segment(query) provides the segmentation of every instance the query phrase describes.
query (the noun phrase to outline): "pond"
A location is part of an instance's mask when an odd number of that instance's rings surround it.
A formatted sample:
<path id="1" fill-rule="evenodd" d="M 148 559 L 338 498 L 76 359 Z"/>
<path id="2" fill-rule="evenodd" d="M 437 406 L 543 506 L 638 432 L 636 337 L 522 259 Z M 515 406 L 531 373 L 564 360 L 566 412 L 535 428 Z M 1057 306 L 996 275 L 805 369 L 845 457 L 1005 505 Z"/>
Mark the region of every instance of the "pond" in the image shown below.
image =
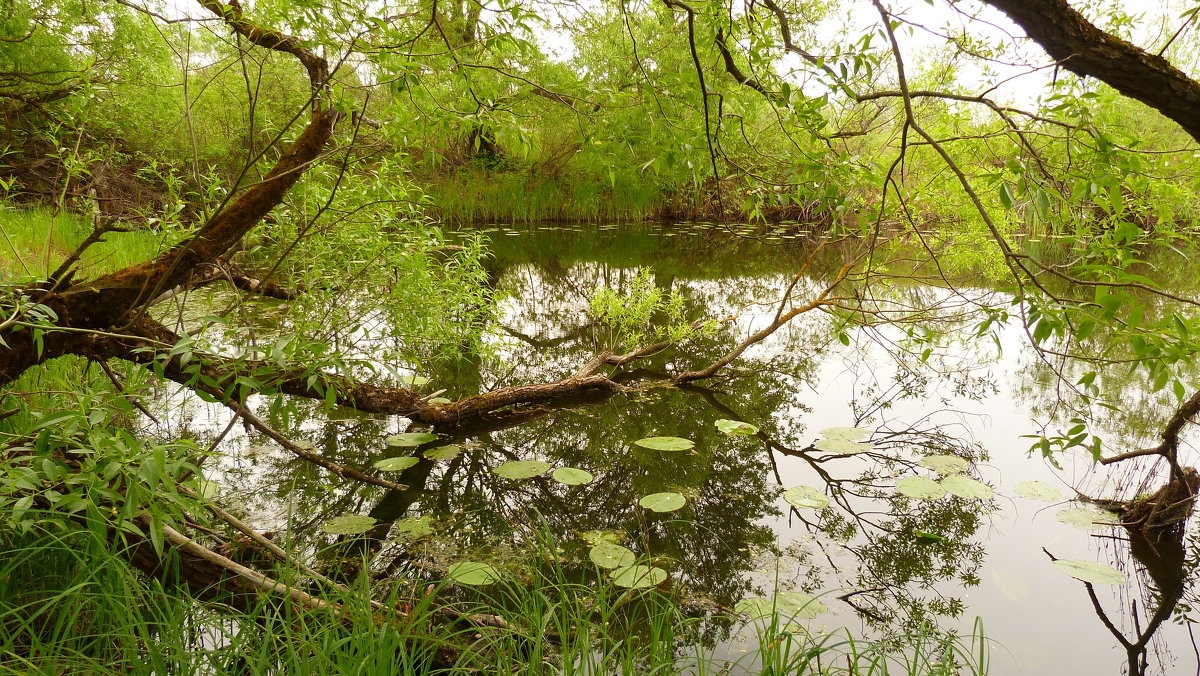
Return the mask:
<path id="1" fill-rule="evenodd" d="M 1129 656 L 1103 622 L 1135 640 L 1164 596 L 1180 610 L 1149 642 L 1148 673 L 1192 673 L 1200 663 L 1189 625 L 1196 529 L 1188 526 L 1178 558 L 1165 574 L 1132 558 L 1128 534 L 1074 495 L 1112 496 L 1157 488 L 1151 465 L 1106 470 L 1081 447 L 1056 457 L 1057 467 L 1030 450 L 1031 436 L 1072 426 L 1049 362 L 1031 350 L 1018 323 L 997 323 L 982 337 L 974 324 L 955 319 L 955 308 L 998 294 L 983 278 L 951 289 L 907 279 L 870 293 L 940 314 L 938 349 L 928 352 L 915 341 L 933 322 L 864 327 L 823 312 L 806 313 L 749 350 L 722 376 L 677 388 L 652 385 L 656 376 L 709 364 L 739 338 L 772 322 L 778 299 L 794 284 L 797 295 L 816 293 L 853 255 L 852 246 L 826 243 L 801 225 L 719 227 L 702 225 L 483 228 L 492 242 L 488 276 L 499 301 L 498 319 L 481 354 L 427 363 L 412 380 L 431 396 L 456 397 L 512 384 L 552 381 L 570 375 L 620 336 L 587 313 L 597 287 L 626 291 L 640 283 L 680 300 L 683 318 L 729 320 L 627 370 L 628 392 L 587 395 L 452 430 L 430 430 L 401 420 L 353 414 L 317 415 L 309 403 L 290 403 L 262 413 L 340 463 L 367 468 L 382 457 L 396 457 L 388 477 L 409 487 L 405 492 L 335 484 L 265 440 L 230 424 L 227 410 L 194 401 L 176 402 L 171 425 L 202 438 L 225 434 L 240 451 L 218 458 L 208 474 L 228 490 L 227 500 L 264 529 L 319 536 L 318 526 L 341 514 L 369 515 L 383 525 L 370 532 L 382 566 L 412 564 L 440 571 L 460 560 L 519 560 L 530 525 L 552 536 L 566 557 L 586 564 L 590 545 L 607 538 L 647 556 L 679 584 L 690 612 L 751 611 L 780 591 L 817 597 L 823 612 L 800 621 L 812 632 L 844 627 L 865 638 L 944 630 L 970 636 L 981 626 L 990 644 L 990 674 L 1124 674 Z M 1110 450 L 1145 446 L 1172 408 L 1170 398 L 1149 396 L 1140 380 L 1109 381 L 1129 407 L 1100 430 Z M 744 623 L 713 621 L 704 628 L 708 649 L 734 662 L 756 639 Z M 1122 583 L 1087 586 L 1056 567 L 1054 559 L 1109 565 L 1122 573 Z M 595 478 L 530 469 L 531 479 L 501 477 L 493 470 L 515 460 L 582 469 Z M 652 437 L 681 437 L 694 443 L 683 450 L 659 450 L 634 443 Z M 284 313 L 259 312 L 260 328 L 268 333 Z M 647 496 L 664 493 L 665 505 L 638 504 Z M 393 437 L 412 432 L 433 432 L 435 439 Z M 1198 464 L 1190 448 L 1182 464 Z"/>

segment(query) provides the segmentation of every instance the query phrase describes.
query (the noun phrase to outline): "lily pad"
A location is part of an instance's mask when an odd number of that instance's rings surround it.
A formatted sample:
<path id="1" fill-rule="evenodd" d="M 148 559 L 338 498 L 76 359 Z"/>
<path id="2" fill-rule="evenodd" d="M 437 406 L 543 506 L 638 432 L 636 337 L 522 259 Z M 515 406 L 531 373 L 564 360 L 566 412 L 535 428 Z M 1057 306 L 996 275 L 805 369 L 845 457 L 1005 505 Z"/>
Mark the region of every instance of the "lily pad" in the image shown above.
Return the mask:
<path id="1" fill-rule="evenodd" d="M 653 450 L 666 451 L 681 451 L 688 450 L 694 447 L 694 442 L 683 438 L 667 436 L 660 437 L 649 437 L 638 440 L 633 443 L 639 446 Z"/>
<path id="2" fill-rule="evenodd" d="M 463 450 L 461 446 L 451 444 L 438 447 L 424 451 L 423 456 L 427 459 L 437 461 L 446 461 L 451 460 L 459 455 Z"/>
<path id="3" fill-rule="evenodd" d="M 1110 566 L 1093 562 L 1080 560 L 1060 560 L 1054 561 L 1054 566 L 1068 575 L 1082 581 L 1095 584 L 1119 585 L 1125 582 L 1125 574 Z"/>
<path id="4" fill-rule="evenodd" d="M 773 613 L 777 612 L 786 617 L 793 618 L 811 619 L 828 610 L 822 603 L 812 596 L 797 592 L 780 592 L 773 600 L 761 597 L 753 597 L 744 599 L 735 604 L 734 611 L 747 615 L 752 619 L 765 619 L 771 617 Z"/>
<path id="5" fill-rule="evenodd" d="M 591 545 L 597 545 L 605 542 L 615 544 L 619 543 L 625 540 L 625 533 L 615 530 L 606 530 L 598 529 L 581 532 L 579 535 L 584 541 Z"/>
<path id="6" fill-rule="evenodd" d="M 434 532 L 434 522 L 432 518 L 428 516 L 414 516 L 404 518 L 396 521 L 393 526 L 393 529 L 396 534 L 405 536 L 409 539 L 415 539 L 429 535 Z"/>
<path id="7" fill-rule="evenodd" d="M 676 492 L 661 492 L 648 495 L 640 499 L 638 503 L 641 507 L 657 512 L 664 512 L 673 511 L 681 508 L 686 504 L 686 500 L 684 496 Z"/>
<path id="8" fill-rule="evenodd" d="M 970 477 L 962 475 L 952 475 L 943 479 L 940 483 L 949 493 L 965 499 L 978 499 L 983 500 L 990 499 L 995 495 L 992 488 Z"/>
<path id="9" fill-rule="evenodd" d="M 460 583 L 470 585 L 484 585 L 493 583 L 501 579 L 499 571 L 489 564 L 480 562 L 465 561 L 451 565 L 448 569 L 448 577 Z"/>
<path id="10" fill-rule="evenodd" d="M 946 475 L 959 474 L 967 471 L 970 465 L 968 461 L 957 456 L 947 455 L 936 455 L 923 457 L 919 462 L 921 466 L 934 471 L 941 475 Z"/>
<path id="11" fill-rule="evenodd" d="M 1048 502 L 1055 502 L 1061 499 L 1061 493 L 1057 488 L 1037 480 L 1028 480 L 1019 483 L 1014 486 L 1014 492 L 1019 496 L 1029 499 Z"/>
<path id="12" fill-rule="evenodd" d="M 908 497 L 924 500 L 934 500 L 942 498 L 947 494 L 947 490 L 941 484 L 926 477 L 912 476 L 898 480 L 896 484 L 897 491 Z"/>
<path id="13" fill-rule="evenodd" d="M 502 464 L 491 471 L 502 478 L 513 479 L 526 479 L 541 475 L 548 471 L 551 465 L 547 462 L 541 461 L 511 461 Z"/>
<path id="14" fill-rule="evenodd" d="M 589 552 L 589 559 L 598 566 L 607 569 L 613 569 L 632 565 L 636 560 L 636 554 L 627 548 L 612 542 L 602 541 L 595 545 Z"/>
<path id="15" fill-rule="evenodd" d="M 1062 523 L 1084 530 L 1105 530 L 1120 520 L 1116 514 L 1102 510 L 1087 508 L 1070 508 L 1061 510 L 1055 514 L 1055 518 Z"/>
<path id="16" fill-rule="evenodd" d="M 610 577 L 617 586 L 629 588 L 645 588 L 655 586 L 666 580 L 667 572 L 661 568 L 642 565 L 631 565 L 617 568 L 610 572 Z"/>
<path id="17" fill-rule="evenodd" d="M 828 609 L 818 600 L 810 595 L 798 592 L 782 592 L 776 595 L 776 610 L 787 617 L 811 619 Z"/>
<path id="18" fill-rule="evenodd" d="M 374 468 L 384 471 L 402 471 L 418 464 L 419 458 L 408 456 L 398 457 L 386 458 L 378 461 L 373 464 Z"/>
<path id="19" fill-rule="evenodd" d="M 428 433 L 416 433 L 415 432 L 392 435 L 385 439 L 387 445 L 395 447 L 415 447 L 435 440 L 438 438 L 436 434 Z"/>
<path id="20" fill-rule="evenodd" d="M 551 476 L 555 481 L 567 485 L 584 485 L 590 483 L 594 480 L 594 476 L 590 473 L 584 470 L 570 467 L 563 467 L 554 470 Z"/>
<path id="21" fill-rule="evenodd" d="M 822 439 L 815 442 L 814 447 L 820 450 L 832 453 L 843 454 L 856 454 L 868 451 L 874 448 L 873 444 L 842 439 L 830 438 L 832 439 Z"/>
<path id="22" fill-rule="evenodd" d="M 829 505 L 830 500 L 826 495 L 817 489 L 809 486 L 802 485 L 787 489 L 783 495 L 784 499 L 789 503 L 797 507 L 804 508 L 820 509 Z"/>
<path id="23" fill-rule="evenodd" d="M 714 423 L 717 429 L 728 436 L 752 436 L 758 433 L 759 429 L 755 426 L 745 422 L 726 419 L 718 419 Z"/>
<path id="24" fill-rule="evenodd" d="M 871 435 L 872 431 L 867 429 L 848 427 L 832 427 L 821 430 L 821 434 L 828 439 L 836 439 L 848 441 L 858 441 Z"/>
<path id="25" fill-rule="evenodd" d="M 734 607 L 735 612 L 749 616 L 753 620 L 766 619 L 773 615 L 775 608 L 771 599 L 760 597 L 753 597 L 739 600 Z"/>
<path id="26" fill-rule="evenodd" d="M 321 526 L 321 530 L 326 533 L 338 535 L 353 535 L 363 533 L 373 528 L 377 523 L 375 519 L 369 516 L 357 515 L 345 515 L 332 518 Z"/>

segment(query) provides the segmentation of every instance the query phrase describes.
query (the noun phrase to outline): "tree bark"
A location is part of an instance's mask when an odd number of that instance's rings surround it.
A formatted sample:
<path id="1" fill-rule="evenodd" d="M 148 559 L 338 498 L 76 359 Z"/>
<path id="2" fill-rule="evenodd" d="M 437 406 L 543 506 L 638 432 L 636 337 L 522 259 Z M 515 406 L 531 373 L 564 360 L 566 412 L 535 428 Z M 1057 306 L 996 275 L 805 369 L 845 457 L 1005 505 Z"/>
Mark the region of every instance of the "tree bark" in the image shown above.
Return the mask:
<path id="1" fill-rule="evenodd" d="M 1151 53 L 1097 28 L 1064 0 L 984 0 L 989 4 L 1002 11 L 1064 68 L 1079 75 L 1093 77 L 1111 86 L 1123 95 L 1143 102 L 1177 123 L 1195 140 L 1200 141 L 1200 84 L 1162 57 Z"/>

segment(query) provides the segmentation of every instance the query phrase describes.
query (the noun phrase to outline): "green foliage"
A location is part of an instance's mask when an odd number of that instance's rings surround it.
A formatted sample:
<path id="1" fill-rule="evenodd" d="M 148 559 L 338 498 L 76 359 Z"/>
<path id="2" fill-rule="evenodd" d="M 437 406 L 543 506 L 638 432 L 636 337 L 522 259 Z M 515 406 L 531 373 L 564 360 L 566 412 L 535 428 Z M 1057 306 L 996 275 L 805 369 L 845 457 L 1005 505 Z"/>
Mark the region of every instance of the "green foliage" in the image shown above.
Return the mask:
<path id="1" fill-rule="evenodd" d="M 589 311 L 594 319 L 597 342 L 607 349 L 631 349 L 660 341 L 680 342 L 695 335 L 702 328 L 687 322 L 684 312 L 684 298 L 678 292 L 658 286 L 649 268 L 642 268 L 620 288 L 606 286 L 596 289 L 589 300 Z"/>

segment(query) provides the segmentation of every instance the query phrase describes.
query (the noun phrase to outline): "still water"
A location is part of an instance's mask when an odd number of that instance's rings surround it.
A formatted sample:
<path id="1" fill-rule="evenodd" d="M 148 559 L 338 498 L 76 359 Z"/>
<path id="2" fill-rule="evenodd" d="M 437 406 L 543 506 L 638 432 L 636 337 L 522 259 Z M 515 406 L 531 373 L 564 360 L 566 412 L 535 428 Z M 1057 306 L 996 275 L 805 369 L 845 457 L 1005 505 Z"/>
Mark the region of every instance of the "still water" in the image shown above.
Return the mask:
<path id="1" fill-rule="evenodd" d="M 686 605 L 695 613 L 732 609 L 747 598 L 795 590 L 818 597 L 825 611 L 803 622 L 811 632 L 848 626 L 857 636 L 892 636 L 926 627 L 971 635 L 978 617 L 991 647 L 990 674 L 1123 674 L 1128 656 L 1099 616 L 1084 584 L 1056 569 L 1050 557 L 1106 564 L 1125 572 L 1125 584 L 1094 586 L 1096 601 L 1116 629 L 1133 639 L 1157 608 L 1158 586 L 1132 558 L 1124 530 L 1085 520 L 1086 531 L 1059 520 L 1075 491 L 1115 498 L 1157 488 L 1150 464 L 1116 470 L 1095 466 L 1085 450 L 1057 457 L 1058 468 L 1030 451 L 1031 436 L 1070 427 L 1050 365 L 1030 349 L 1019 324 L 1000 324 L 983 337 L 955 314 L 973 303 L 1003 299 L 982 279 L 948 288 L 907 279 L 872 289 L 848 283 L 856 299 L 874 297 L 896 307 L 931 309 L 917 322 L 867 326 L 821 311 L 805 313 L 748 351 L 721 376 L 677 389 L 645 385 L 666 375 L 707 365 L 744 337 L 770 323 L 788 287 L 801 301 L 817 293 L 855 253 L 850 244 L 826 244 L 799 226 L 770 228 L 695 226 L 484 228 L 492 243 L 488 277 L 500 307 L 484 348 L 462 358 L 437 360 L 416 368 L 417 383 L 432 396 L 458 397 L 503 386 L 556 380 L 573 374 L 601 348 L 616 348 L 623 335 L 589 315 L 589 301 L 600 286 L 628 292 L 643 268 L 660 293 L 679 296 L 685 320 L 720 319 L 719 327 L 623 370 L 627 393 L 587 396 L 441 433 L 438 441 L 416 449 L 387 447 L 381 440 L 398 432 L 428 430 L 401 420 L 351 414 L 315 416 L 304 402 L 265 412 L 337 461 L 366 468 L 383 455 L 418 455 L 420 462 L 389 477 L 412 488 L 400 494 L 334 484 L 240 427 L 227 431 L 241 451 L 221 458 L 210 476 L 230 488 L 228 498 L 261 527 L 303 533 L 340 514 L 367 514 L 394 527 L 381 541 L 380 566 L 414 562 L 435 569 L 465 558 L 502 560 L 521 556 L 519 526 L 540 520 L 568 555 L 586 563 L 587 539 L 603 533 L 648 556 L 686 590 Z M 1110 380 L 1130 410 L 1096 430 L 1115 451 L 1145 446 L 1170 411 L 1170 399 L 1148 396 L 1142 382 Z M 1149 674 L 1200 673 L 1189 623 L 1168 620 L 1149 645 Z M 945 454 L 968 460 L 962 496 L 916 499 L 896 490 L 909 477 L 944 480 L 920 460 Z M 543 477 L 514 482 L 489 471 L 512 460 L 540 460 L 593 473 L 595 482 L 571 487 Z M 754 639 L 736 623 L 712 622 L 705 629 L 713 650 L 735 661 Z M 205 437 L 226 430 L 227 412 L 189 401 L 175 423 Z M 837 426 L 867 430 L 864 453 L 819 443 Z M 659 492 L 680 493 L 686 506 L 659 514 L 636 506 L 640 497 Z M 1195 528 L 1188 527 L 1180 608 L 1192 605 Z M 782 492 L 796 486 L 810 486 L 830 500 L 824 508 L 792 506 Z M 683 452 L 655 451 L 632 443 L 653 436 L 682 437 L 696 444 Z M 1058 499 L 1036 500 L 1020 496 L 1014 487 L 1032 479 L 1056 489 Z M 719 419 L 744 421 L 758 428 L 752 436 L 728 436 L 713 425 Z M 935 350 L 913 340 L 934 324 L 941 317 Z M 430 461 L 421 452 L 449 444 L 462 448 Z M 1198 464 L 1190 447 L 1182 463 Z"/>

